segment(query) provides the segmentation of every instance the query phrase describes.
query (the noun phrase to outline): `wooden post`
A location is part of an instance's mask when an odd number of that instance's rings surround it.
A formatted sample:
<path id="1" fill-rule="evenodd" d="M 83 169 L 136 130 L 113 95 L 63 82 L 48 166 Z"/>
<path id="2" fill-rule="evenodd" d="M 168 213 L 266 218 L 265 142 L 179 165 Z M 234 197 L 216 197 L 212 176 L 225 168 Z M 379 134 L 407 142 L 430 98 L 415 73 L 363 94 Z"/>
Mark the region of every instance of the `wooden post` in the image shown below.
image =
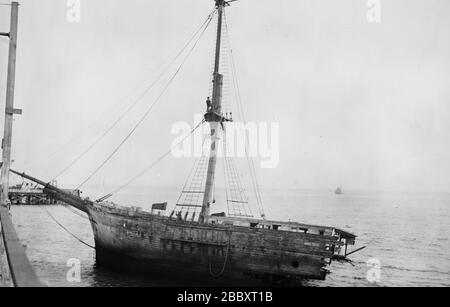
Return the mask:
<path id="1" fill-rule="evenodd" d="M 9 49 L 8 72 L 7 81 L 6 100 L 5 113 L 4 136 L 2 144 L 3 153 L 2 158 L 3 164 L 1 172 L 2 191 L 0 197 L 0 205 L 5 205 L 8 198 L 9 186 L 9 172 L 11 164 L 11 150 L 12 136 L 13 114 L 20 114 L 22 111 L 14 109 L 14 99 L 15 77 L 16 54 L 17 40 L 18 16 L 18 8 L 19 4 L 16 2 L 12 2 L 11 7 L 10 34 L 9 32 Z"/>
<path id="2" fill-rule="evenodd" d="M 17 234 L 14 228 L 10 213 L 5 207 L 0 206 L 0 215 L 1 227 L 2 227 L 0 240 L 3 240 L 5 250 L 11 278 L 12 282 L 15 287 L 43 287 L 44 285 L 40 282 L 27 257 L 25 249 L 17 235 Z"/>

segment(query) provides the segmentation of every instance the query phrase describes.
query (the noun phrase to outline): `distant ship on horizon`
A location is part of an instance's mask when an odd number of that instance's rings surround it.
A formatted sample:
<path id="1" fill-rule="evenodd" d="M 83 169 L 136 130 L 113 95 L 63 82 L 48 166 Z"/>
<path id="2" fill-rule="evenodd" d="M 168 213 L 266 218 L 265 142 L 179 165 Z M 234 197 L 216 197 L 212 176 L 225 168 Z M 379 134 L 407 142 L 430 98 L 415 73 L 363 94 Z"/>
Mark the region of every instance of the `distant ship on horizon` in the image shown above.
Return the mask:
<path id="1" fill-rule="evenodd" d="M 335 191 L 335 194 L 340 195 L 344 194 L 343 193 L 343 191 L 341 187 L 337 187 Z"/>

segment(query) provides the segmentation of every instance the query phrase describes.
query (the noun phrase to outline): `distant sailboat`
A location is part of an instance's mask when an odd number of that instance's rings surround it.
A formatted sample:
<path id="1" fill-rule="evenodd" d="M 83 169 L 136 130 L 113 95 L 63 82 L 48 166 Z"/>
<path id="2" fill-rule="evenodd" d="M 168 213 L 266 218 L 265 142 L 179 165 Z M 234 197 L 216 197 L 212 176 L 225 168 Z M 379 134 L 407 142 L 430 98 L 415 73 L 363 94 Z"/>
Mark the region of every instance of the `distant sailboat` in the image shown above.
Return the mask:
<path id="1" fill-rule="evenodd" d="M 342 188 L 341 187 L 337 187 L 336 191 L 335 189 L 335 194 L 340 195 L 344 194 L 343 193 Z"/>

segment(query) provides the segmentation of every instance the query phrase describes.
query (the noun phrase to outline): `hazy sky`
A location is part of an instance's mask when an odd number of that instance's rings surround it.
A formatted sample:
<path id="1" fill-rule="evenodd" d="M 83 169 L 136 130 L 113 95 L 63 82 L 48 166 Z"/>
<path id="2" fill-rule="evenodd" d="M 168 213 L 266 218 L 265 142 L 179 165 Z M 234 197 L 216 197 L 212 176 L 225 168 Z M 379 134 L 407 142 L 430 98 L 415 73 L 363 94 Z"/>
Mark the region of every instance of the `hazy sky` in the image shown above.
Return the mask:
<path id="1" fill-rule="evenodd" d="M 444 0 L 381 0 L 381 23 L 367 23 L 366 0 L 315 0 L 240 0 L 226 10 L 247 121 L 278 122 L 280 126 L 280 163 L 275 169 L 256 169 L 262 186 L 332 189 L 341 184 L 346 189 L 450 191 L 450 1 Z M 90 144 L 131 102 L 120 98 L 140 92 L 133 90 L 165 61 L 204 20 L 213 7 L 213 0 L 126 0 L 81 0 L 81 23 L 69 23 L 66 17 L 68 4 L 63 0 L 21 0 L 17 69 L 16 106 L 25 112 L 14 121 L 13 167 L 49 180 Z M 213 44 L 213 31 L 208 31 L 166 94 L 126 146 L 90 183 L 113 186 L 121 184 L 163 153 L 172 144 L 171 125 L 180 120 L 193 124 L 193 113 L 203 113 L 209 86 L 209 76 Z M 59 179 L 60 185 L 70 186 L 81 182 L 105 157 L 134 124 L 159 92 L 149 94 L 125 120 L 87 156 Z M 192 159 L 170 157 L 134 184 L 182 186 L 192 163 Z M 0 37 L 0 91 L 2 104 L 5 95 L 8 40 Z M 9 7 L 0 6 L 0 31 L 7 31 L 9 26 Z"/>

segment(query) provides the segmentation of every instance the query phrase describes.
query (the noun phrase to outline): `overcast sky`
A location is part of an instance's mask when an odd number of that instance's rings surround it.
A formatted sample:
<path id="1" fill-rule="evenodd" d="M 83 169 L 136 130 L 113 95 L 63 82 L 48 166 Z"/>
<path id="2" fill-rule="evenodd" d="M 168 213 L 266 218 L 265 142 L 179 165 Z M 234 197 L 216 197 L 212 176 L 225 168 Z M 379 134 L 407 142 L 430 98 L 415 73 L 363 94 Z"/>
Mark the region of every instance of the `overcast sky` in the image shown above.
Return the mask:
<path id="1" fill-rule="evenodd" d="M 381 23 L 368 23 L 366 0 L 322 1 L 291 0 L 240 0 L 227 9 L 230 34 L 247 121 L 278 122 L 280 127 L 279 166 L 273 169 L 256 169 L 261 186 L 327 189 L 342 185 L 344 189 L 450 191 L 450 2 L 445 0 L 381 0 Z M 16 107 L 23 109 L 24 115 L 15 117 L 13 143 L 14 168 L 49 180 L 96 139 L 133 100 L 120 99 L 140 92 L 135 88 L 150 77 L 202 22 L 213 8 L 213 0 L 126 0 L 81 0 L 81 23 L 68 23 L 66 0 L 21 0 L 20 12 L 16 91 Z M 114 186 L 121 184 L 163 153 L 172 144 L 171 126 L 178 121 L 193 123 L 193 114 L 203 112 L 208 93 L 212 51 L 214 43 L 212 25 L 165 95 L 126 146 L 90 183 Z M 59 179 L 60 185 L 69 186 L 79 183 L 98 165 L 131 128 L 159 92 L 151 93 L 88 155 Z M 183 185 L 192 163 L 191 159 L 169 157 L 134 185 Z M 0 95 L 3 103 L 6 84 L 7 40 L 0 37 Z M 0 6 L 0 31 L 7 31 L 9 26 L 9 7 Z"/>

